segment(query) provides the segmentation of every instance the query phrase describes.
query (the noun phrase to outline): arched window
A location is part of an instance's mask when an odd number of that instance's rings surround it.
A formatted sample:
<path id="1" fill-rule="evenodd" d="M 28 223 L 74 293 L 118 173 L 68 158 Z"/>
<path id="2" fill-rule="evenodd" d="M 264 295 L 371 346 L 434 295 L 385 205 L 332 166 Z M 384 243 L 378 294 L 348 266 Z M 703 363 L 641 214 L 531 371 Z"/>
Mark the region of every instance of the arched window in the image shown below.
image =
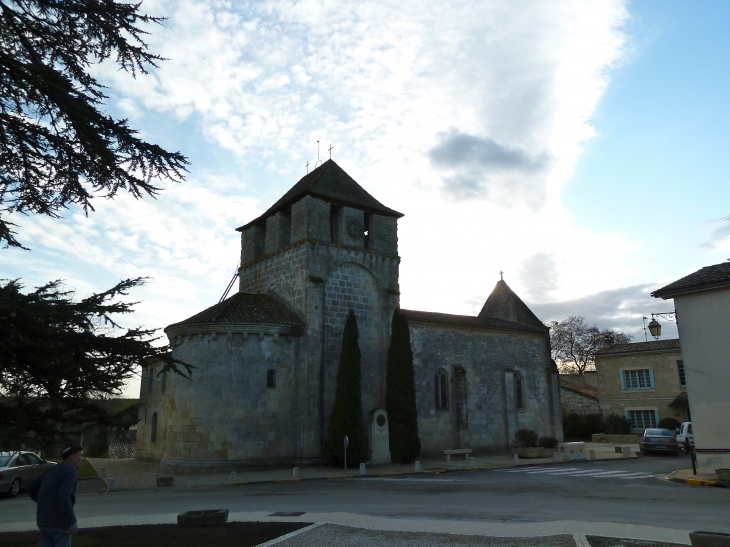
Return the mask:
<path id="1" fill-rule="evenodd" d="M 276 370 L 274 369 L 269 369 L 267 372 L 267 388 L 271 389 L 275 389 L 276 387 Z"/>
<path id="2" fill-rule="evenodd" d="M 522 376 L 520 372 L 514 372 L 514 380 L 515 402 L 516 408 L 524 408 L 523 385 L 523 380 Z"/>
<path id="3" fill-rule="evenodd" d="M 166 390 L 166 384 L 167 372 L 165 371 L 163 371 L 161 375 L 161 393 L 164 393 Z"/>
<path id="4" fill-rule="evenodd" d="M 153 384 L 154 380 L 154 368 L 149 366 L 148 371 L 148 388 L 147 393 L 150 394 L 152 393 Z"/>
<path id="5" fill-rule="evenodd" d="M 448 383 L 448 375 L 445 370 L 439 368 L 434 375 L 435 397 L 435 406 L 436 410 L 448 410 L 449 406 L 448 401 L 449 388 Z"/>
<path id="6" fill-rule="evenodd" d="M 153 413 L 152 417 L 151 430 L 151 436 L 150 438 L 152 443 L 156 443 L 157 425 L 157 413 Z"/>

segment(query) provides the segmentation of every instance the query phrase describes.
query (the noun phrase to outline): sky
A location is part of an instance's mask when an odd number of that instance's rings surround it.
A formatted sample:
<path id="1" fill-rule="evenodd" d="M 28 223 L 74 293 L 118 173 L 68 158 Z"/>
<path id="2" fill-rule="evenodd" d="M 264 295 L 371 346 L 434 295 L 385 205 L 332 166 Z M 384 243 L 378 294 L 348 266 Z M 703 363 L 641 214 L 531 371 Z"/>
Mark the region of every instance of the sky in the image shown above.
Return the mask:
<path id="1" fill-rule="evenodd" d="M 15 215 L 20 241 L 33 250 L 0 249 L 0 278 L 19 278 L 29 288 L 60 278 L 81 297 L 110 287 L 125 277 L 147 276 L 150 281 L 128 297 L 138 302 L 135 315 L 120 318 L 123 325 L 163 328 L 217 303 L 235 271 L 241 247 L 236 228 L 257 217 L 296 183 L 319 158 L 331 157 L 381 203 L 405 214 L 399 221 L 400 286 L 402 308 L 475 315 L 504 271 L 504 279 L 544 322 L 581 314 L 591 324 L 618 330 L 644 341 L 642 317 L 673 310 L 672 301 L 655 300 L 648 293 L 697 269 L 730 259 L 729 167 L 730 3 L 646 2 L 620 0 L 397 2 L 364 0 L 346 3 L 326 0 L 235 2 L 195 0 L 144 0 L 141 11 L 168 17 L 162 25 L 149 27 L 148 46 L 168 60 L 134 79 L 111 63 L 93 66 L 92 73 L 109 88 L 106 108 L 111 115 L 125 119 L 148 141 L 185 154 L 191 163 L 185 183 L 167 183 L 157 199 L 118 195 L 115 200 L 94 199 L 94 213 L 68 209 L 61 220 Z M 677 336 L 675 323 L 663 320 L 663 339 Z M 134 395 L 139 385 L 132 382 L 126 394 Z"/>

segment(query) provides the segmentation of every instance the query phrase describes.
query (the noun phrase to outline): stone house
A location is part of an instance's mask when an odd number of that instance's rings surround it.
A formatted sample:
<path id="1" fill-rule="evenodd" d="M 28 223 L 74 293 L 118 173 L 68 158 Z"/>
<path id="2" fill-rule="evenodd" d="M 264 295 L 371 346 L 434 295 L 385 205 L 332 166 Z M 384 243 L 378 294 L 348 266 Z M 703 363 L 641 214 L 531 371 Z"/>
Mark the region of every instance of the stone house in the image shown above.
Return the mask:
<path id="1" fill-rule="evenodd" d="M 163 382 L 156 374 L 162 364 L 147 362 L 141 390 L 144 406 L 137 438 L 137 457 L 180 469 L 320 462 L 333 403 L 343 328 L 349 310 L 354 310 L 358 323 L 362 368 L 361 393 L 365 420 L 384 405 L 386 362 L 392 315 L 400 299 L 397 221 L 403 215 L 379 203 L 331 159 L 305 176 L 265 213 L 241 227 L 241 261 L 238 292 L 222 302 L 164 329 L 173 347 L 173 356 L 195 366 L 191 381 L 170 374 Z M 507 451 L 517 429 L 530 427 L 540 434 L 563 438 L 557 370 L 551 362 L 548 330 L 501 279 L 477 317 L 407 310 L 414 360 L 419 432 L 424 455 L 451 448 L 470 448 L 476 453 Z"/>
<path id="2" fill-rule="evenodd" d="M 730 397 L 728 390 L 730 383 L 730 261 L 703 268 L 652 293 L 655 298 L 673 299 L 675 308 L 686 377 L 688 402 L 692 409 L 692 425 L 699 473 L 714 473 L 716 469 L 730 469 Z"/>
<path id="3" fill-rule="evenodd" d="M 686 392 L 685 373 L 679 339 L 663 340 L 613 345 L 602 348 L 595 354 L 597 379 L 601 410 L 604 416 L 611 414 L 624 415 L 630 420 L 632 429 L 637 431 L 650 427 L 655 427 L 662 418 L 673 418 L 681 422 L 689 420 L 689 408 L 678 407 L 676 402 Z"/>
<path id="4" fill-rule="evenodd" d="M 593 384 L 596 379 L 596 372 L 587 372 L 583 374 L 559 374 L 559 380 L 563 419 L 570 414 L 586 415 L 597 414 L 601 414 L 599 403 L 599 392 L 597 386 Z"/>

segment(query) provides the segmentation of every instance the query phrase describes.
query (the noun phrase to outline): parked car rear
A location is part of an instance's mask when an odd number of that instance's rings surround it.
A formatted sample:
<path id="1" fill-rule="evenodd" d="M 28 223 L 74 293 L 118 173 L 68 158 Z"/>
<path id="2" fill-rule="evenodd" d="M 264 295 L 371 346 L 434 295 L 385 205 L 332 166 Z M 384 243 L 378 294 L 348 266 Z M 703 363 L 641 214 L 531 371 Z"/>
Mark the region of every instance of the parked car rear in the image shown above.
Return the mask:
<path id="1" fill-rule="evenodd" d="M 639 444 L 641 453 L 646 454 L 650 452 L 672 452 L 676 457 L 679 453 L 679 444 L 673 433 L 669 429 L 650 428 L 645 430 Z"/>
<path id="2" fill-rule="evenodd" d="M 20 491 L 37 477 L 43 474 L 45 470 L 56 464 L 53 462 L 49 462 L 38 457 L 35 453 L 28 451 L 17 451 L 13 452 L 0 452 L 0 493 L 5 494 L 11 497 L 17 496 Z"/>

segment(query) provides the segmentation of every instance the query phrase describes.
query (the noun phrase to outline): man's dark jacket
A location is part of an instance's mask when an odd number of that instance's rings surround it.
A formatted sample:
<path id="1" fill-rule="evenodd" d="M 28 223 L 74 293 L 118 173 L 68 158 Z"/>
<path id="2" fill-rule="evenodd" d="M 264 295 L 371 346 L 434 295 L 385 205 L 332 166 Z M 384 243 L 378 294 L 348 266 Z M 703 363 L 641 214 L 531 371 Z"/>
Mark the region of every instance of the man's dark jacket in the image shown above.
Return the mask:
<path id="1" fill-rule="evenodd" d="M 77 522 L 73 509 L 76 500 L 75 494 L 78 477 L 77 469 L 73 465 L 66 463 L 61 463 L 50 468 L 37 480 L 30 484 L 27 490 L 30 497 L 37 502 L 37 524 L 39 528 L 61 528 L 65 530 Z"/>

